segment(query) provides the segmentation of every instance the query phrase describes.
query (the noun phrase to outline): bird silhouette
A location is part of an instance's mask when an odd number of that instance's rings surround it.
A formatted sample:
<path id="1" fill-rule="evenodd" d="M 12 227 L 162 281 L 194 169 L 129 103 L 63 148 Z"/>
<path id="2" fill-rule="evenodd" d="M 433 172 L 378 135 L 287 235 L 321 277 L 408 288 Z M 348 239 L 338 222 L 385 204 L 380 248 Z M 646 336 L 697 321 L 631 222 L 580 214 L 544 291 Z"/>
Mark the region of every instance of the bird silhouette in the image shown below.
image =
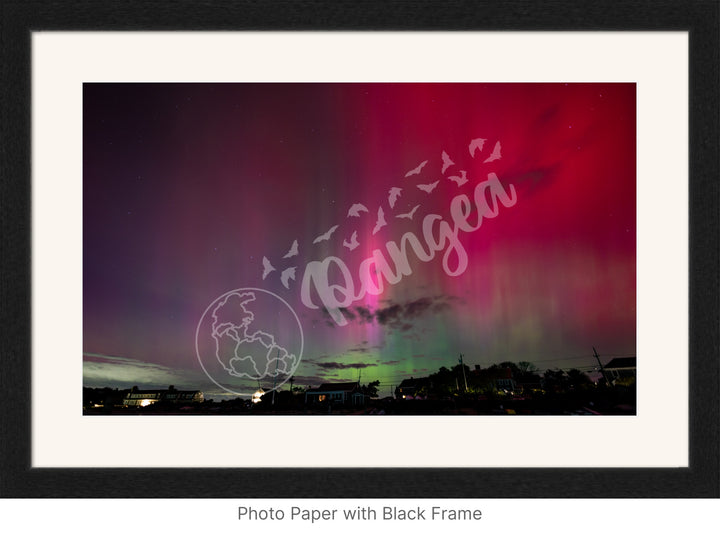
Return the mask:
<path id="1" fill-rule="evenodd" d="M 382 207 L 378 207 L 378 215 L 377 220 L 372 232 L 373 235 L 377 233 L 381 228 L 387 225 Z"/>
<path id="2" fill-rule="evenodd" d="M 263 264 L 263 269 L 262 280 L 266 280 L 265 279 L 270 272 L 275 271 L 275 269 L 271 264 L 269 260 L 265 257 L 264 256 L 262 260 Z"/>
<path id="3" fill-rule="evenodd" d="M 416 206 L 412 208 L 410 212 L 396 215 L 396 218 L 404 218 L 412 220 L 413 217 L 415 213 L 420 206 L 421 205 L 416 205 Z"/>
<path id="4" fill-rule="evenodd" d="M 320 242 L 329 240 L 331 236 L 339 226 L 340 225 L 335 225 L 328 230 L 328 231 L 314 239 L 313 244 L 316 244 Z"/>
<path id="5" fill-rule="evenodd" d="M 397 187 L 392 187 L 389 191 L 388 202 L 391 208 L 394 208 L 394 206 L 398 197 L 400 196 L 402 189 Z"/>
<path id="6" fill-rule="evenodd" d="M 345 240 L 343 241 L 343 245 L 349 249 L 351 251 L 355 249 L 355 248 L 359 246 L 359 243 L 357 239 L 357 231 L 354 231 L 351 236 L 350 241 Z"/>
<path id="7" fill-rule="evenodd" d="M 482 151 L 486 139 L 482 138 L 476 138 L 471 141 L 468 148 L 471 156 L 474 158 L 476 150 Z"/>
<path id="8" fill-rule="evenodd" d="M 426 192 L 427 193 L 431 193 L 439 183 L 439 180 L 433 183 L 429 184 L 418 184 L 417 187 L 421 190 Z"/>
<path id="9" fill-rule="evenodd" d="M 290 258 L 297 255 L 298 253 L 298 241 L 296 240 L 295 239 L 291 247 L 287 253 L 281 258 L 285 259 Z"/>
<path id="10" fill-rule="evenodd" d="M 289 280 L 295 280 L 296 272 L 296 267 L 289 267 L 281 272 L 281 282 L 286 289 L 289 289 Z"/>
<path id="11" fill-rule="evenodd" d="M 410 177 L 408 176 L 419 174 L 425 165 L 427 164 L 428 160 L 426 160 L 421 163 L 415 168 L 405 174 L 405 177 Z"/>
<path id="12" fill-rule="evenodd" d="M 441 172 L 444 174 L 447 168 L 455 164 L 454 163 L 445 151 L 443 151 L 441 157 L 442 155 L 442 160 L 443 164 Z"/>
<path id="13" fill-rule="evenodd" d="M 499 141 L 495 143 L 495 145 L 491 154 L 483 163 L 488 163 L 496 160 L 501 158 L 501 145 Z"/>
<path id="14" fill-rule="evenodd" d="M 358 217 L 360 216 L 360 212 L 367 212 L 369 211 L 367 207 L 362 204 L 358 203 L 352 205 L 348 212 L 347 217 Z"/>
<path id="15" fill-rule="evenodd" d="M 453 181 L 457 183 L 458 187 L 463 185 L 469 181 L 466 177 L 467 173 L 464 169 L 460 171 L 460 176 L 449 176 L 448 179 Z"/>

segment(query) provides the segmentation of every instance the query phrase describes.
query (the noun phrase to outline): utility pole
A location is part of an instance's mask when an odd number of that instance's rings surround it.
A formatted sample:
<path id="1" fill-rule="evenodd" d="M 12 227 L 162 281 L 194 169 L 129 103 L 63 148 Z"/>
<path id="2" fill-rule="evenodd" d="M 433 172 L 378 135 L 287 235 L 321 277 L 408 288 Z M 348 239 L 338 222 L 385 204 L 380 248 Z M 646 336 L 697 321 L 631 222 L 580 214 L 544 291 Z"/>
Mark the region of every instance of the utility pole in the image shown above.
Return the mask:
<path id="1" fill-rule="evenodd" d="M 279 357 L 279 349 L 277 350 L 276 361 L 276 367 L 274 376 L 273 381 L 273 385 L 272 398 L 271 405 L 274 406 L 275 402 L 275 393 L 277 374 L 278 365 Z"/>
<path id="2" fill-rule="evenodd" d="M 468 388 L 467 383 L 465 371 L 465 367 L 463 361 L 463 354 L 460 354 L 460 356 L 459 361 L 462 369 L 464 381 L 465 388 L 465 392 L 467 392 Z"/>
<path id="3" fill-rule="evenodd" d="M 606 382 L 606 387 L 610 387 L 610 383 L 606 374 L 603 366 L 599 358 L 599 356 L 596 350 L 593 345 L 593 349 L 594 355 L 597 360 L 600 367 L 601 373 Z"/>

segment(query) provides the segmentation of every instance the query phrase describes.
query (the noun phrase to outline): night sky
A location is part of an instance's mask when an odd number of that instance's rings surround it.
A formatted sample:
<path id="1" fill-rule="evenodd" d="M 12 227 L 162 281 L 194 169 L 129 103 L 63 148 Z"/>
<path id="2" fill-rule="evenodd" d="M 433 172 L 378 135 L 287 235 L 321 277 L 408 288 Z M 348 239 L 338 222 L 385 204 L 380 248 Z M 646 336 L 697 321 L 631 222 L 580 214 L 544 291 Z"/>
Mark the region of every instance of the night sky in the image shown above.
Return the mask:
<path id="1" fill-rule="evenodd" d="M 635 84 L 598 84 L 144 84 L 85 84 L 83 128 L 83 317 L 85 386 L 190 388 L 203 390 L 207 399 L 249 392 L 257 383 L 226 376 L 227 383 L 210 381 L 205 372 L 208 345 L 195 347 L 198 324 L 214 300 L 237 288 L 258 288 L 280 296 L 295 311 L 304 335 L 302 357 L 294 372 L 294 386 L 313 386 L 336 380 L 380 381 L 383 396 L 404 378 L 423 376 L 456 364 L 462 352 L 465 364 L 487 366 L 504 360 L 533 362 L 540 370 L 556 367 L 592 370 L 594 345 L 603 359 L 636 355 L 636 243 Z M 414 237 L 426 252 L 436 242 L 430 258 L 423 259 L 409 246 L 407 271 L 394 284 L 385 280 L 378 295 L 361 291 L 362 268 L 378 286 L 377 263 L 362 262 L 378 254 L 395 270 L 389 250 Z M 296 335 L 270 299 L 256 299 L 252 313 L 283 347 L 297 343 Z M 301 298 L 306 266 L 334 257 L 325 271 L 336 291 L 320 295 L 317 279 L 306 279 L 307 297 Z M 481 225 L 465 231 L 450 206 L 467 207 L 465 227 Z M 330 306 L 328 295 L 340 300 L 350 294 L 342 305 Z M 341 266 L 346 267 L 353 287 L 343 280 Z M 461 253 L 467 254 L 467 267 L 458 269 Z"/>

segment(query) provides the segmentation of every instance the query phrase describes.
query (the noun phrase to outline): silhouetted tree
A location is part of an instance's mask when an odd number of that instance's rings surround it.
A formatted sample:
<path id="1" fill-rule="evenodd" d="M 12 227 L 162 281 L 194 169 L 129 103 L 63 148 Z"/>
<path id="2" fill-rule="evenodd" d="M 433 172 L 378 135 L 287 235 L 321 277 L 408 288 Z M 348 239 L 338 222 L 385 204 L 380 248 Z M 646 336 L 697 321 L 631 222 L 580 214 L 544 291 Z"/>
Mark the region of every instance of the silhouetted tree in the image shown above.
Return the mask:
<path id="1" fill-rule="evenodd" d="M 579 387 L 589 385 L 593 383 L 588 376 L 583 372 L 576 369 L 572 369 L 567 372 L 567 380 L 570 386 Z"/>
<path id="2" fill-rule="evenodd" d="M 513 377 L 518 377 L 522 372 L 520 368 L 516 363 L 508 361 L 507 361 L 500 363 L 500 367 L 505 369 L 509 368 L 511 370 Z"/>
<path id="3" fill-rule="evenodd" d="M 369 397 L 377 397 L 378 393 L 378 388 L 380 384 L 380 380 L 376 380 L 365 385 L 361 387 L 361 392 L 365 395 Z"/>
<path id="4" fill-rule="evenodd" d="M 545 385 L 547 390 L 562 391 L 566 389 L 568 384 L 568 378 L 562 370 L 558 369 L 553 370 L 549 369 L 544 372 Z"/>

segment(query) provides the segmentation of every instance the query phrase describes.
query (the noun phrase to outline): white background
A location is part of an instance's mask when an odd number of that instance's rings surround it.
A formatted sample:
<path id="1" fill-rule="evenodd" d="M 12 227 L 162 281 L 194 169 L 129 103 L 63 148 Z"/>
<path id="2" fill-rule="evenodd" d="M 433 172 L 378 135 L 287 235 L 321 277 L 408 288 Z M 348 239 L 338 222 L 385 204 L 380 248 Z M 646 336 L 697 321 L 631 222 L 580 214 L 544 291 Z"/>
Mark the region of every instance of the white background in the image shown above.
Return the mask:
<path id="1" fill-rule="evenodd" d="M 687 276 L 687 184 L 688 56 L 687 33 L 402 33 L 292 33 L 82 33 L 33 33 L 33 356 L 32 399 L 33 465 L 41 467 L 86 466 L 594 466 L 674 467 L 687 465 Z M 384 417 L 380 418 L 246 417 L 82 417 L 82 152 L 82 83 L 92 81 L 466 81 L 470 82 L 587 81 L 637 82 L 638 138 L 638 269 L 637 296 L 638 416 L 632 417 L 569 418 L 565 417 Z M 314 448 L 313 438 L 327 432 L 331 423 L 333 435 L 354 437 L 340 455 L 328 456 L 327 448 Z M 190 435 L 199 447 L 170 451 L 160 448 L 127 449 L 127 439 L 148 444 L 186 440 Z M 264 447 L 244 456 L 235 448 L 215 445 L 246 446 L 261 435 Z M 418 433 L 427 439 L 409 449 L 402 438 Z M 593 508 L 593 516 L 607 516 L 601 508 Z M 285 437 L 298 437 L 290 448 Z M 58 390 L 63 392 L 63 403 L 57 403 Z M 509 526 L 519 518 L 506 518 Z"/>

